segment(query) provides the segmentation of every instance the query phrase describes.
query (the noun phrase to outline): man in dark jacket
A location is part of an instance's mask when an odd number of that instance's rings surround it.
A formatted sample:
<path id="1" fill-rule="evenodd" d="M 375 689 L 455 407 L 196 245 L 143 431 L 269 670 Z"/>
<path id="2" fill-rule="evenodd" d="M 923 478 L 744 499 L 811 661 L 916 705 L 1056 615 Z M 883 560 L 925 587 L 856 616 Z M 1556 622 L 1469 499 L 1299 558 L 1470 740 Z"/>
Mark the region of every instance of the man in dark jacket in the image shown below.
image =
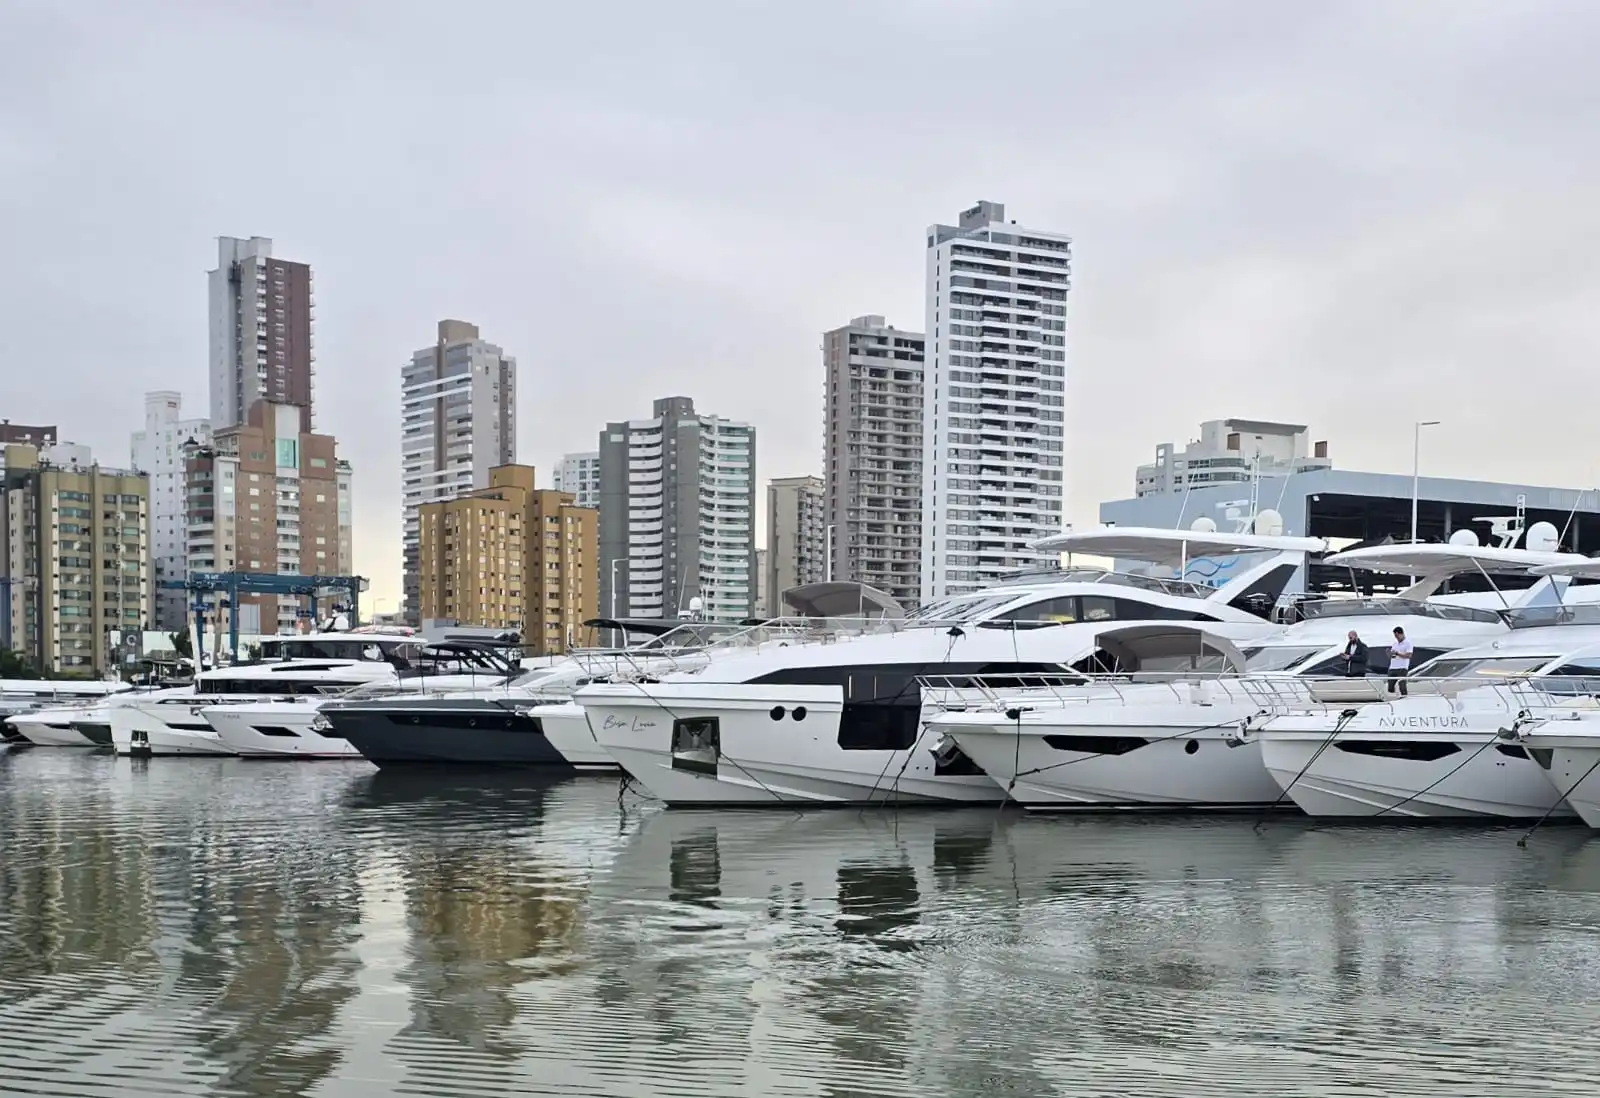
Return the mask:
<path id="1" fill-rule="evenodd" d="M 1347 677 L 1362 677 L 1367 674 L 1369 658 L 1368 648 L 1355 631 L 1351 630 L 1348 634 L 1344 655 L 1346 662 L 1346 669 L 1345 673 Z"/>

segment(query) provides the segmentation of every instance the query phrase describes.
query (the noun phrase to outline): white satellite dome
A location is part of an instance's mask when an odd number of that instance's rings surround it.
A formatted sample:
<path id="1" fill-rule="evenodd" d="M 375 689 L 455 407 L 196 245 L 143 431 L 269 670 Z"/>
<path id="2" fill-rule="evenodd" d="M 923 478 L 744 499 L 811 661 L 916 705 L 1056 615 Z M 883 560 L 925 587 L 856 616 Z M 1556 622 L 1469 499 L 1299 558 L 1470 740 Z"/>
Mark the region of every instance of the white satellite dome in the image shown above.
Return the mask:
<path id="1" fill-rule="evenodd" d="M 1255 519 L 1254 528 L 1257 534 L 1269 536 L 1280 536 L 1284 533 L 1285 525 L 1282 515 L 1278 511 L 1269 508 L 1259 512 Z"/>
<path id="2" fill-rule="evenodd" d="M 1462 547 L 1476 547 L 1480 545 L 1480 540 L 1475 531 L 1469 528 L 1461 528 L 1452 533 L 1448 540 L 1449 544 Z"/>
<path id="3" fill-rule="evenodd" d="M 1524 538 L 1524 548 L 1531 551 L 1554 552 L 1559 548 L 1560 540 L 1559 530 L 1552 524 L 1541 520 L 1529 527 Z"/>
<path id="4" fill-rule="evenodd" d="M 1203 533 L 1214 533 L 1217 529 L 1217 525 L 1215 521 L 1207 516 L 1201 516 L 1192 523 L 1190 529 L 1192 532 Z"/>

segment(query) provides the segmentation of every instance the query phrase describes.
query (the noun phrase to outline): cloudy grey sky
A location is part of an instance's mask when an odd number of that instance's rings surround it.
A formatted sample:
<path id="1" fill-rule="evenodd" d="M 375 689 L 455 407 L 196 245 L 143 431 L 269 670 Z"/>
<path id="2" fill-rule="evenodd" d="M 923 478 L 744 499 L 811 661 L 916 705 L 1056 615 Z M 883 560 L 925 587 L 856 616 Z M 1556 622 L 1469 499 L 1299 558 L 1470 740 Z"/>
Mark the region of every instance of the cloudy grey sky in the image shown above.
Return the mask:
<path id="1" fill-rule="evenodd" d="M 1134 464 L 1207 418 L 1238 415 L 1308 422 L 1341 466 L 1409 472 L 1413 420 L 1443 419 L 1425 445 L 1427 471 L 1582 487 L 1600 483 L 1593 425 L 1600 413 L 1600 102 L 1600 5 L 1529 0 L 1381 2 L 969 0 L 523 2 L 2 0 L 0 85 L 0 314 L 10 341 L 0 372 L 0 416 L 46 423 L 122 462 L 147 388 L 180 388 L 191 414 L 205 414 L 206 273 L 219 234 L 272 236 L 279 254 L 313 264 L 317 282 L 318 422 L 357 466 L 357 565 L 390 606 L 398 592 L 398 367 L 446 315 L 471 320 L 521 360 L 520 457 L 547 472 L 560 452 L 591 448 L 604 420 L 646 415 L 653 396 L 691 394 L 704 409 L 756 423 L 761 477 L 820 471 L 820 331 L 867 312 L 920 329 L 924 228 L 984 197 L 1021 222 L 1074 234 L 1075 281 L 1069 316 L 1068 517 L 1092 522 L 1098 501 L 1130 494 Z"/>

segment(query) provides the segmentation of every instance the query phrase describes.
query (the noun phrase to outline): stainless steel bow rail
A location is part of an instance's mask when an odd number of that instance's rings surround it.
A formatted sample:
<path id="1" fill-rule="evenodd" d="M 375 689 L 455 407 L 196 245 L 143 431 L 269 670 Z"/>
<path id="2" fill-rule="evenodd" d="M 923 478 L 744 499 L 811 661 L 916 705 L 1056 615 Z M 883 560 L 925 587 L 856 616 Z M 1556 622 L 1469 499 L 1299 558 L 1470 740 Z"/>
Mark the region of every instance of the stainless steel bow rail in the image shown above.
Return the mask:
<path id="1" fill-rule="evenodd" d="M 1127 675 L 1059 673 L 917 676 L 927 711 L 1006 711 L 1018 708 L 1059 708 L 1088 705 L 1190 704 L 1202 707 L 1230 703 L 1247 705 L 1267 715 L 1344 710 L 1352 705 L 1391 704 L 1401 699 L 1387 690 L 1387 680 L 1375 677 L 1349 678 L 1182 672 Z M 1512 714 L 1600 708 L 1600 679 L 1552 676 L 1492 682 L 1480 677 L 1406 678 L 1409 697 L 1445 696 L 1458 711 L 1501 711 Z"/>

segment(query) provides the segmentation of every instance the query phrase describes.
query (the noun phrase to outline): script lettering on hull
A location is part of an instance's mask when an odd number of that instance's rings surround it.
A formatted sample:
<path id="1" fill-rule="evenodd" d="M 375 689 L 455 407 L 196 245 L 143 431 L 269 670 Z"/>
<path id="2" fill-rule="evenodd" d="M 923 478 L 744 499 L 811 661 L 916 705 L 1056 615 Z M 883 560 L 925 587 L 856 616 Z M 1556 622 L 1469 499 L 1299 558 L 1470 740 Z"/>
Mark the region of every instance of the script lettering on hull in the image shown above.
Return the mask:
<path id="1" fill-rule="evenodd" d="M 633 731 L 656 728 L 655 722 L 639 718 L 624 719 L 608 715 L 603 719 L 603 729 L 627 728 Z"/>
<path id="2" fill-rule="evenodd" d="M 1376 723 L 1380 729 L 1397 729 L 1434 730 L 1465 728 L 1469 726 L 1466 718 L 1458 716 L 1403 716 L 1399 717 L 1379 717 Z"/>

